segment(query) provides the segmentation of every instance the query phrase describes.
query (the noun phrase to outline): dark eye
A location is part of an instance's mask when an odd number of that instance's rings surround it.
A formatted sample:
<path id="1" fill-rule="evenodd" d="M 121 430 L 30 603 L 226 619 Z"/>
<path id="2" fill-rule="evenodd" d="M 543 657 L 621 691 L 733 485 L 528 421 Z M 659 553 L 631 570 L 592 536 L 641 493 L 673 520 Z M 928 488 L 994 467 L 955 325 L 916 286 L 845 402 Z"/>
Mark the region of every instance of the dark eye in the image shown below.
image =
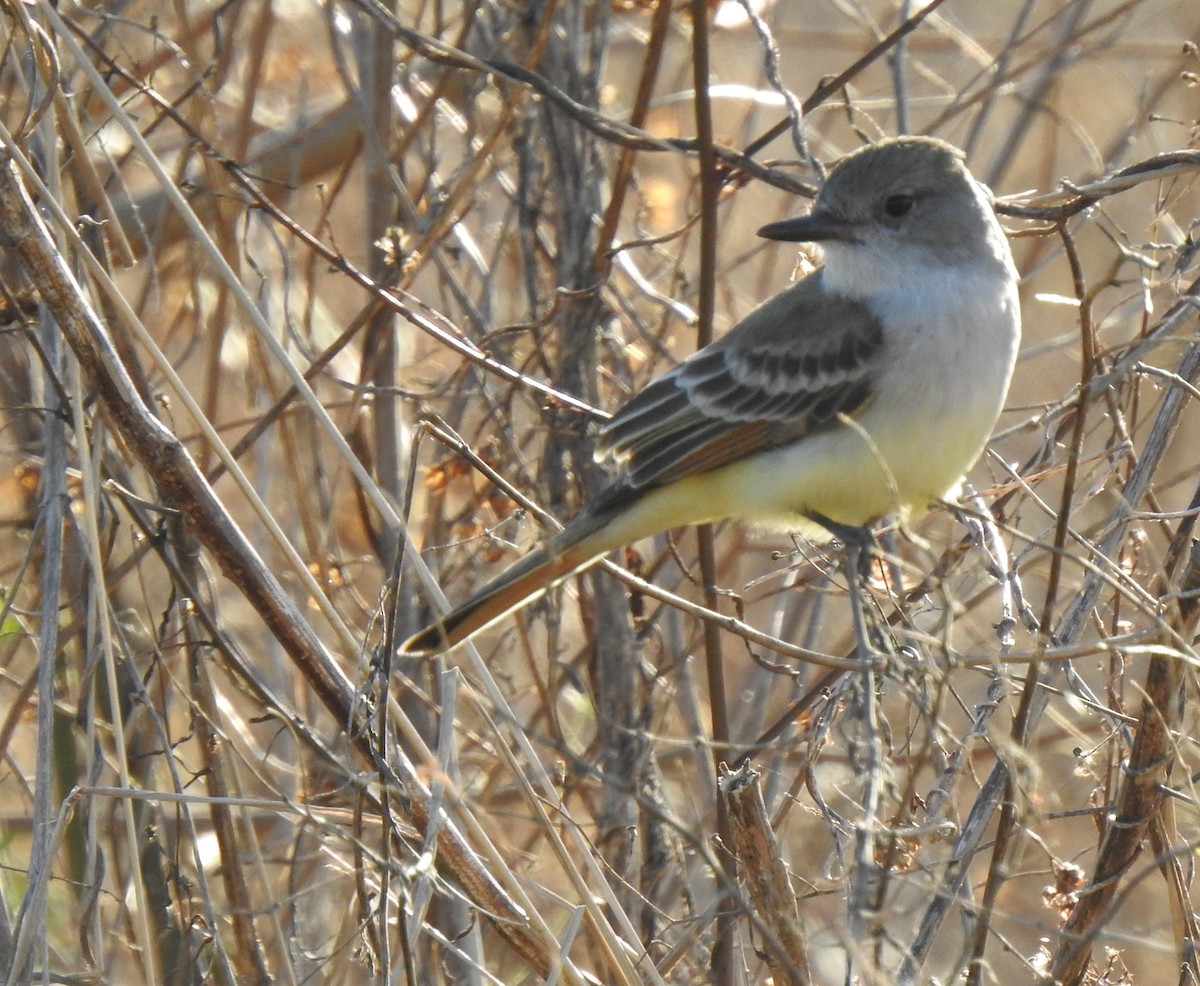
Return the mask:
<path id="1" fill-rule="evenodd" d="M 899 193 L 889 196 L 884 203 L 884 208 L 887 215 L 892 218 L 900 218 L 908 214 L 912 209 L 915 203 L 914 195 L 906 193 Z"/>

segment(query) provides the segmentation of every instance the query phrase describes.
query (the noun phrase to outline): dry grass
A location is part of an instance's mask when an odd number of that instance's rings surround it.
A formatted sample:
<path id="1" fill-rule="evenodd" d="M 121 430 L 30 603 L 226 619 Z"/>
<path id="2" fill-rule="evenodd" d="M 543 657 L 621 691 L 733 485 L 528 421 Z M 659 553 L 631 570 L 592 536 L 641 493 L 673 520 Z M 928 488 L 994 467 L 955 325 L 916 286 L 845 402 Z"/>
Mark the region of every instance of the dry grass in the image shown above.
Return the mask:
<path id="1" fill-rule="evenodd" d="M 844 672 L 855 645 L 836 553 L 723 527 L 706 575 L 691 531 L 639 545 L 620 560 L 635 574 L 725 617 L 724 629 L 600 571 L 577 580 L 439 663 L 391 658 L 396 640 L 506 564 L 605 481 L 589 456 L 595 421 L 701 339 L 710 298 L 717 332 L 789 281 L 795 254 L 752 235 L 762 222 L 806 207 L 796 193 L 812 181 L 785 125 L 787 109 L 765 70 L 764 38 L 725 0 L 707 24 L 715 163 L 699 149 L 689 7 L 404 3 L 392 18 L 375 2 L 61 5 L 5 0 L 1 21 L 0 326 L 0 982 L 634 983 L 1152 982 L 1200 980 L 1191 862 L 1199 841 L 1194 663 L 1200 557 L 1192 531 L 1200 492 L 1200 348 L 1195 307 L 1200 9 L 1182 0 L 900 3 L 787 0 L 762 11 L 783 83 L 804 101 L 806 151 L 823 161 L 883 133 L 928 131 L 958 143 L 997 193 L 1022 275 L 1026 334 L 1013 394 L 968 502 L 885 536 L 866 611 L 876 663 Z M 720 773 L 746 755 L 757 772 Z"/>

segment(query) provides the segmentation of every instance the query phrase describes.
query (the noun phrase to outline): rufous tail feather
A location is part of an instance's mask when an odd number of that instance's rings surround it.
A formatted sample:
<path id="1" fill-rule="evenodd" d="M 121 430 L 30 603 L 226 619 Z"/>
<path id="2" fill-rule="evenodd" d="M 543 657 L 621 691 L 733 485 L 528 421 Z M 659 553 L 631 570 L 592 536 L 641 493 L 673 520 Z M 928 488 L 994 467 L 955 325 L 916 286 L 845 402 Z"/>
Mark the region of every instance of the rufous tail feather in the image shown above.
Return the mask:
<path id="1" fill-rule="evenodd" d="M 585 567 L 613 547 L 602 536 L 605 522 L 597 518 L 587 518 L 591 523 L 573 523 L 544 547 L 533 552 L 511 566 L 463 603 L 425 629 L 412 636 L 401 645 L 400 652 L 408 656 L 427 656 L 449 649 L 564 578 Z"/>

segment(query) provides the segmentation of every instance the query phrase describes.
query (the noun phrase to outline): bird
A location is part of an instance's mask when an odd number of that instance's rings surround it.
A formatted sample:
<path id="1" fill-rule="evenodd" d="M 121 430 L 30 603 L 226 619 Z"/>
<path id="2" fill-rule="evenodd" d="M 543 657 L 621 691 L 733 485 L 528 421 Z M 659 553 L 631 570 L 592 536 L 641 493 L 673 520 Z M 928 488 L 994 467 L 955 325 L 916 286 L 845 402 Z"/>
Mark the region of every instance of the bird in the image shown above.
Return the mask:
<path id="1" fill-rule="evenodd" d="M 1019 276 L 989 190 L 968 171 L 962 151 L 935 137 L 902 136 L 859 147 L 833 164 L 807 215 L 767 224 L 757 232 L 766 239 L 817 244 L 824 260 L 816 269 L 759 306 L 728 332 L 646 385 L 600 427 L 594 456 L 617 466 L 615 478 L 562 530 L 400 646 L 403 655 L 428 656 L 449 649 L 617 548 L 672 528 L 735 518 L 758 527 L 796 533 L 817 543 L 845 540 L 887 516 L 900 522 L 936 503 L 952 499 L 987 443 L 1006 399 L 1020 341 Z"/>

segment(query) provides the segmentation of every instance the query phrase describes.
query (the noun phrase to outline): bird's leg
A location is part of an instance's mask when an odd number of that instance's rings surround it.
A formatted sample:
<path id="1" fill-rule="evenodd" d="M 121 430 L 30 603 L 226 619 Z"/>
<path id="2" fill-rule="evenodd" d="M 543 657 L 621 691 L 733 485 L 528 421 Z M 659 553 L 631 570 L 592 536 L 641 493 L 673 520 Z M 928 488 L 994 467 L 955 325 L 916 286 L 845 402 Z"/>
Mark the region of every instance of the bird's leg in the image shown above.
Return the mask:
<path id="1" fill-rule="evenodd" d="M 860 577 L 865 578 L 869 575 L 870 565 L 875 543 L 874 535 L 869 526 L 859 526 L 843 524 L 815 511 L 805 515 L 811 520 L 823 528 L 835 538 L 842 543 L 846 551 L 847 561 Z"/>
<path id="2" fill-rule="evenodd" d="M 851 599 L 853 628 L 859 659 L 868 664 L 873 651 L 867 629 L 862 596 L 862 582 L 868 577 L 875 544 L 873 533 L 868 526 L 856 526 L 839 523 L 817 512 L 811 512 L 807 516 L 831 534 L 845 546 L 845 572 Z"/>

